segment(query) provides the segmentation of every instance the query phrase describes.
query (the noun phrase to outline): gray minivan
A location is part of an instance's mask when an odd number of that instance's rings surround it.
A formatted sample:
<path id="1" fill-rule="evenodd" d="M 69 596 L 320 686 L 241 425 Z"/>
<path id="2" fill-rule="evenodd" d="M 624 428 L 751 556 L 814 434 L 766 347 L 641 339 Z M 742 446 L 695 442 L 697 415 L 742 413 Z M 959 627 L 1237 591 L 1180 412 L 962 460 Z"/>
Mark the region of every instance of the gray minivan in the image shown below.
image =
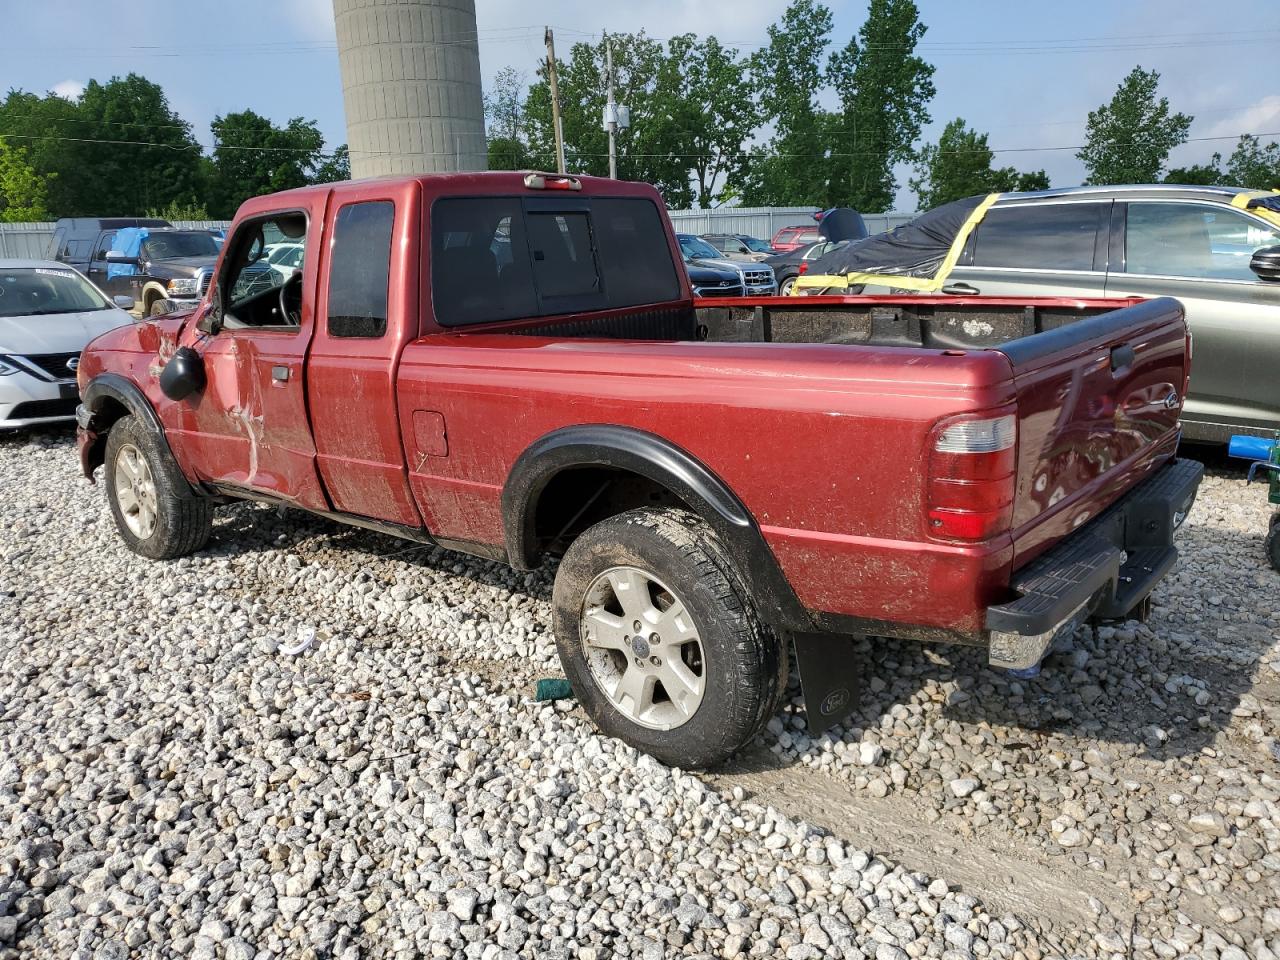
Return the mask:
<path id="1" fill-rule="evenodd" d="M 1182 417 L 1185 437 L 1221 443 L 1233 433 L 1275 431 L 1280 425 L 1280 279 L 1265 279 L 1250 266 L 1256 251 L 1280 245 L 1280 227 L 1255 211 L 1231 203 L 1238 195 L 1258 193 L 1238 188 L 1165 185 L 1068 188 L 1001 196 L 969 237 L 944 289 L 944 293 L 1024 296 L 1173 296 L 1183 303 L 1193 336 L 1194 356 L 1190 389 Z"/>

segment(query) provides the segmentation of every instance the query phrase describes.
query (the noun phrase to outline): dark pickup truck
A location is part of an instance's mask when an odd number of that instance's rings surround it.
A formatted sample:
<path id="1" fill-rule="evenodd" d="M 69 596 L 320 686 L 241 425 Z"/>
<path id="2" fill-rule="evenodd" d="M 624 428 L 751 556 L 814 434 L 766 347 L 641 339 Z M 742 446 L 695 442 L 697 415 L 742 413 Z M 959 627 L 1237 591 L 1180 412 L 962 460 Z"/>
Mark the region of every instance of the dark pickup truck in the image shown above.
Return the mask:
<path id="1" fill-rule="evenodd" d="M 559 654 L 579 700 L 601 728 L 672 764 L 716 764 L 747 742 L 779 707 L 793 644 L 813 728 L 844 717 L 855 685 L 849 635 L 892 636 L 980 645 L 998 667 L 1034 666 L 1059 632 L 1088 617 L 1134 616 L 1176 557 L 1172 536 L 1193 502 L 1202 468 L 1174 458 L 1190 363 L 1186 326 L 1176 301 L 898 297 L 694 298 L 658 194 L 647 185 L 547 174 L 493 173 L 408 177 L 318 186 L 249 200 L 238 213 L 208 291 L 194 311 L 119 329 L 92 342 L 81 357 L 78 449 L 86 476 L 105 464 L 107 498 L 121 537 L 139 555 L 168 560 L 201 548 L 218 504 L 241 498 L 289 505 L 337 520 L 530 568 L 559 556 L 552 607 Z M 297 270 L 263 270 L 269 239 L 283 234 L 304 248 Z"/>

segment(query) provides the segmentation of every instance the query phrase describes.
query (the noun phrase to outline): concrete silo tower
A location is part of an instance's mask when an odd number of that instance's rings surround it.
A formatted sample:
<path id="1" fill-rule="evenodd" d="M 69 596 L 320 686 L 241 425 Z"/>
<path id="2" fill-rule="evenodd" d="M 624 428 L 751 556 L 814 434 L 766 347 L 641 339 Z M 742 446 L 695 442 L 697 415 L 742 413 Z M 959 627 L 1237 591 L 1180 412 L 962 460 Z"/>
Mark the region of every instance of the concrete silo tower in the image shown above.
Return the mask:
<path id="1" fill-rule="evenodd" d="M 354 178 L 394 173 L 414 173 L 485 169 L 487 164 L 476 18 L 474 0 L 333 0 L 352 172 Z"/>

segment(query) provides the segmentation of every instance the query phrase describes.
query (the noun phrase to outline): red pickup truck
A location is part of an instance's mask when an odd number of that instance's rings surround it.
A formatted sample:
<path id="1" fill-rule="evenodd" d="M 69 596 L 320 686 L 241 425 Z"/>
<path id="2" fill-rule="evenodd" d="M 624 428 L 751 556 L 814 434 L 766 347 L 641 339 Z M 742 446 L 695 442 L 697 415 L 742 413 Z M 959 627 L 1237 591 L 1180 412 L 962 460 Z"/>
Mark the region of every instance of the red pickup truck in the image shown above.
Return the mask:
<path id="1" fill-rule="evenodd" d="M 659 195 L 647 185 L 545 174 L 493 173 L 393 178 L 311 187 L 250 200 L 239 211 L 210 284 L 196 310 L 117 329 L 90 344 L 80 362 L 79 452 L 86 477 L 105 464 L 107 497 L 121 536 L 137 554 L 167 560 L 203 546 L 216 505 L 241 498 L 286 504 L 347 523 L 530 567 L 560 556 L 552 606 L 558 650 L 577 697 L 601 728 L 671 763 L 692 767 L 720 762 L 749 740 L 779 706 L 793 643 L 812 727 L 842 718 L 852 702 L 850 635 L 891 636 L 980 645 L 998 667 L 1035 666 L 1058 632 L 1086 618 L 1135 614 L 1174 561 L 1173 533 L 1194 500 L 1202 468 L 1174 457 L 1191 350 L 1177 301 L 831 297 L 694 300 Z M 270 254 L 281 244 L 302 248 L 301 268 L 279 269 Z"/>

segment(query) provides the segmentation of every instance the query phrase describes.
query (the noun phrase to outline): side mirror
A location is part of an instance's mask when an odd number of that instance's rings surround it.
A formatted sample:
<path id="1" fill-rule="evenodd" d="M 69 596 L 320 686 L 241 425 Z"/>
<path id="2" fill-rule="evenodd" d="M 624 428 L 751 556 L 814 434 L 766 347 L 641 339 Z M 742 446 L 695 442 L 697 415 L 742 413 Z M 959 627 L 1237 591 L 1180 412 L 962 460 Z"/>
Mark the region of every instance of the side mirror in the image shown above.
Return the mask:
<path id="1" fill-rule="evenodd" d="M 125 295 L 115 295 L 112 299 L 115 306 L 125 311 L 131 311 L 135 308 L 136 302 L 133 297 Z"/>
<path id="2" fill-rule="evenodd" d="M 1250 262 L 1250 269 L 1261 279 L 1265 281 L 1280 281 L 1280 245 L 1260 249 L 1254 252 Z"/>
<path id="3" fill-rule="evenodd" d="M 111 250 L 106 252 L 104 259 L 109 263 L 120 264 L 131 264 L 135 265 L 139 263 L 139 258 L 130 256 L 120 251 Z"/>
<path id="4" fill-rule="evenodd" d="M 160 387 L 165 396 L 174 401 L 179 401 L 204 389 L 206 377 L 201 356 L 189 347 L 179 347 L 161 372 Z"/>

